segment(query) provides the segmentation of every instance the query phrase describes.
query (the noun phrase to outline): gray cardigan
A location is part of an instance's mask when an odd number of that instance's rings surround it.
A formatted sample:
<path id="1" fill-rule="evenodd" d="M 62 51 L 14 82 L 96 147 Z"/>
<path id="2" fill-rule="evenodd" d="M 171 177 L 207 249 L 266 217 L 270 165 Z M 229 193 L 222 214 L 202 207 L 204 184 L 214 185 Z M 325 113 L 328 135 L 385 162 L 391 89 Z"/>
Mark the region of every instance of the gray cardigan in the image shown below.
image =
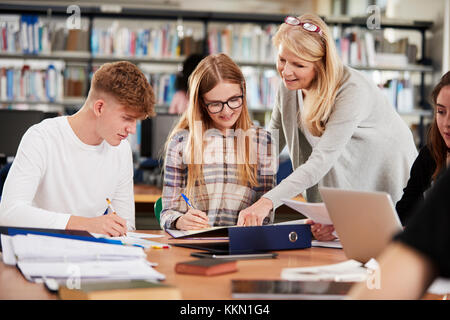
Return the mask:
<path id="1" fill-rule="evenodd" d="M 297 91 L 290 91 L 281 84 L 278 92 L 269 127 L 274 138 L 279 137 L 278 151 L 287 145 L 293 166 L 294 172 L 276 187 L 263 196 L 273 201 L 275 209 L 282 204 L 281 199 L 294 197 L 306 190 L 306 196 L 309 203 L 322 201 L 316 185 L 347 189 L 371 191 L 383 191 L 390 194 L 395 204 L 401 197 L 402 191 L 408 180 L 410 169 L 417 155 L 417 151 L 411 131 L 378 87 L 358 71 L 344 67 L 344 81 L 337 94 L 334 106 L 321 139 L 313 150 L 298 126 L 297 113 L 299 109 Z"/>

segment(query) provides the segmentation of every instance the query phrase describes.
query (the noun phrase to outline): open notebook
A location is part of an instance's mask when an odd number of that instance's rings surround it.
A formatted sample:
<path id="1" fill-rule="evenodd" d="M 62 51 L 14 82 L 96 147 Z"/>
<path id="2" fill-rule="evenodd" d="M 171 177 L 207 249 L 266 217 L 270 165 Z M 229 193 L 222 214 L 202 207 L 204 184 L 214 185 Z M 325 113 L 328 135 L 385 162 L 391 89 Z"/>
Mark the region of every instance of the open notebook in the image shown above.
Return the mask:
<path id="1" fill-rule="evenodd" d="M 217 227 L 212 227 L 203 229 L 195 230 L 182 230 L 166 229 L 166 232 L 171 236 L 176 239 L 185 238 L 201 238 L 199 239 L 208 238 L 228 238 L 228 229 L 236 226 L 219 226 Z"/>

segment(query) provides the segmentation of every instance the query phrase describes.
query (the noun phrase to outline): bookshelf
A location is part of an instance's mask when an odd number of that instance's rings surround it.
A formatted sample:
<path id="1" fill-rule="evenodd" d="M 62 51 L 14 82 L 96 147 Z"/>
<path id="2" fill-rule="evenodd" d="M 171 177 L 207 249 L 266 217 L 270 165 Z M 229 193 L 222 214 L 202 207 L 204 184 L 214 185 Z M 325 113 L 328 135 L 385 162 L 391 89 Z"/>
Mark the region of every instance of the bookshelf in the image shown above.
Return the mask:
<path id="1" fill-rule="evenodd" d="M 22 99 L 0 96 L 0 106 L 13 108 L 15 104 L 29 104 L 31 109 L 44 104 L 54 108 L 60 108 L 62 114 L 67 107 L 76 107 L 81 105 L 88 89 L 91 74 L 102 63 L 120 60 L 127 60 L 136 64 L 142 69 L 154 87 L 157 97 L 157 112 L 167 112 L 173 90 L 174 75 L 179 69 L 186 55 L 192 52 L 212 53 L 226 52 L 240 65 L 247 80 L 248 104 L 253 117 L 263 125 L 267 124 L 274 101 L 276 89 L 280 81 L 275 70 L 276 53 L 270 41 L 277 27 L 284 19 L 286 15 L 230 13 L 129 8 L 118 6 L 99 6 L 81 7 L 82 28 L 80 32 L 57 32 L 51 29 L 63 25 L 68 16 L 65 6 L 10 5 L 0 3 L 0 26 L 5 26 L 1 18 L 10 15 L 20 20 L 24 16 L 38 16 L 41 33 L 53 31 L 52 36 L 44 47 L 41 43 L 33 52 L 0 47 L 0 61 L 10 60 L 37 61 L 55 61 L 62 64 L 63 85 L 62 94 L 56 99 Z M 430 21 L 404 21 L 381 19 L 381 30 L 389 28 L 415 31 L 421 34 L 420 61 L 410 61 L 402 65 L 375 65 L 362 61 L 347 61 L 349 65 L 368 74 L 375 73 L 382 74 L 383 79 L 392 74 L 402 80 L 405 76 L 419 88 L 416 90 L 419 101 L 412 103 L 407 110 L 398 110 L 400 115 L 419 119 L 418 146 L 424 145 L 425 137 L 425 121 L 433 115 L 426 102 L 425 89 L 426 75 L 432 75 L 434 71 L 425 56 L 426 40 L 425 34 L 434 24 Z M 340 40 L 346 37 L 346 30 L 366 28 L 366 18 L 330 17 L 323 17 L 330 27 Z M 65 46 L 57 45 L 49 46 L 58 36 L 64 40 Z M 164 46 L 161 40 L 164 34 L 169 42 Z M 129 42 L 134 39 L 130 48 L 120 44 Z M 68 36 L 77 40 L 75 44 L 67 41 Z"/>

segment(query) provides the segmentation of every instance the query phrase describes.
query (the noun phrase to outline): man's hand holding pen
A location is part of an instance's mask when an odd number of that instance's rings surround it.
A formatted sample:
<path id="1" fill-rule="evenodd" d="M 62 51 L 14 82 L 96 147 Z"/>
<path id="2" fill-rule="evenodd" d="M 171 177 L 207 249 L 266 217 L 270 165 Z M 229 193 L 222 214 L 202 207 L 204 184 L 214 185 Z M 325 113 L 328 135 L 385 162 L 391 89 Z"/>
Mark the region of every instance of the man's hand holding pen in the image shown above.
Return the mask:
<path id="1" fill-rule="evenodd" d="M 108 214 L 97 217 L 90 218 L 86 217 L 76 216 L 72 215 L 69 220 L 67 224 L 66 229 L 77 230 L 85 230 L 92 233 L 98 233 L 103 234 L 114 237 L 126 235 L 127 227 L 126 220 L 122 218 L 116 214 L 112 213 L 108 213 Z"/>

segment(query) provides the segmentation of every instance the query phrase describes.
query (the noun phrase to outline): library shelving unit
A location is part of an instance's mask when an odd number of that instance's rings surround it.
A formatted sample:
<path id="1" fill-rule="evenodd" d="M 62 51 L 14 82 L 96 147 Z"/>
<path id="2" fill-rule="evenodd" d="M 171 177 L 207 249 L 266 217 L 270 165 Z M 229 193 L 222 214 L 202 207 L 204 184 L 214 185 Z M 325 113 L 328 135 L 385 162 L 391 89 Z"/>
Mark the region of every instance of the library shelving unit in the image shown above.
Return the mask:
<path id="1" fill-rule="evenodd" d="M 72 84 L 66 77 L 62 80 L 59 99 L 39 99 L 34 96 L 17 98 L 13 92 L 0 83 L 0 106 L 10 107 L 16 104 L 30 104 L 30 108 L 43 104 L 61 108 L 62 112 L 69 107 L 80 107 L 89 87 L 90 74 L 102 63 L 123 60 L 127 60 L 136 64 L 146 73 L 155 89 L 158 101 L 157 111 L 167 112 L 171 92 L 175 75 L 187 54 L 196 52 L 206 54 L 218 52 L 226 52 L 241 66 L 247 79 L 249 107 L 254 119 L 267 125 L 279 80 L 275 70 L 275 53 L 271 40 L 279 24 L 284 21 L 285 15 L 275 14 L 222 13 L 216 12 L 129 8 L 118 6 L 80 6 L 81 17 L 87 37 L 82 44 L 74 47 L 67 38 L 71 36 L 66 30 L 64 36 L 65 49 L 59 45 L 57 50 L 41 50 L 41 43 L 35 45 L 35 51 L 28 53 L 20 47 L 21 38 L 14 41 L 12 47 L 4 47 L 10 43 L 0 42 L 0 81 L 5 80 L 3 70 L 7 67 L 6 60 L 42 61 L 61 61 L 64 70 L 59 70 L 63 76 L 73 75 L 79 83 Z M 421 62 L 413 61 L 405 65 L 371 65 L 367 63 L 347 63 L 353 68 L 367 72 L 388 72 L 414 74 L 418 75 L 419 103 L 412 102 L 408 112 L 399 111 L 400 115 L 414 117 L 419 120 L 419 145 L 423 145 L 425 138 L 424 119 L 432 116 L 425 94 L 425 75 L 435 72 L 425 56 L 426 48 L 425 32 L 432 27 L 433 21 L 398 21 L 382 19 L 380 27 L 386 29 L 414 30 L 421 34 Z M 5 16 L 17 16 L 23 28 L 23 16 L 35 16 L 42 18 L 43 24 L 38 24 L 36 33 L 42 37 L 42 30 L 49 26 L 54 27 L 55 21 L 63 22 L 70 17 L 66 6 L 38 5 L 22 5 L 0 4 L 0 26 L 2 32 L 8 29 L 6 23 L 2 22 Z M 331 18 L 323 17 L 331 28 L 366 28 L 366 18 Z M 37 70 L 37 77 L 48 81 L 47 70 Z M 157 43 L 162 37 L 166 37 L 166 43 Z M 17 74 L 23 76 L 24 70 L 18 69 Z M 67 86 L 71 86 L 75 95 L 69 92 Z M 65 70 L 74 69 L 70 73 Z"/>
<path id="2" fill-rule="evenodd" d="M 350 43 L 361 40 L 363 49 L 366 50 L 366 62 L 360 59 L 356 62 L 349 58 L 346 62 L 352 67 L 370 75 L 376 83 L 373 74 L 384 75 L 380 78 L 392 77 L 388 84 L 384 83 L 384 88 L 392 105 L 394 105 L 401 116 L 405 118 L 418 120 L 416 136 L 416 144 L 420 147 L 426 143 L 426 127 L 433 115 L 426 92 L 426 75 L 432 79 L 434 71 L 431 60 L 426 55 L 426 48 L 427 42 L 426 33 L 434 26 L 432 21 L 402 20 L 382 18 L 379 28 L 375 30 L 368 30 L 366 17 L 336 17 L 324 19 L 332 29 L 334 37 L 339 39 L 337 45 L 342 38 L 350 36 Z M 386 55 L 387 58 L 380 63 L 369 63 L 369 47 L 374 45 L 373 34 L 384 37 L 384 31 L 390 30 L 420 33 L 420 47 L 413 50 L 412 57 L 407 57 L 408 53 L 403 52 L 402 62 L 398 63 L 398 55 Z M 411 96 L 405 99 L 406 94 L 401 96 L 400 90 Z M 369 38 L 372 42 L 371 46 L 366 44 Z M 371 55 L 379 55 L 378 49 Z M 351 57 L 351 48 L 347 48 Z M 421 60 L 416 59 L 418 53 Z M 417 94 L 412 91 L 416 91 L 415 86 L 417 86 Z M 400 104 L 400 97 L 404 103 Z M 358 44 L 355 50 L 360 49 Z M 366 40 L 365 35 L 370 35 Z M 406 39 L 406 47 L 409 45 Z M 403 81 L 407 77 L 407 82 Z"/>

